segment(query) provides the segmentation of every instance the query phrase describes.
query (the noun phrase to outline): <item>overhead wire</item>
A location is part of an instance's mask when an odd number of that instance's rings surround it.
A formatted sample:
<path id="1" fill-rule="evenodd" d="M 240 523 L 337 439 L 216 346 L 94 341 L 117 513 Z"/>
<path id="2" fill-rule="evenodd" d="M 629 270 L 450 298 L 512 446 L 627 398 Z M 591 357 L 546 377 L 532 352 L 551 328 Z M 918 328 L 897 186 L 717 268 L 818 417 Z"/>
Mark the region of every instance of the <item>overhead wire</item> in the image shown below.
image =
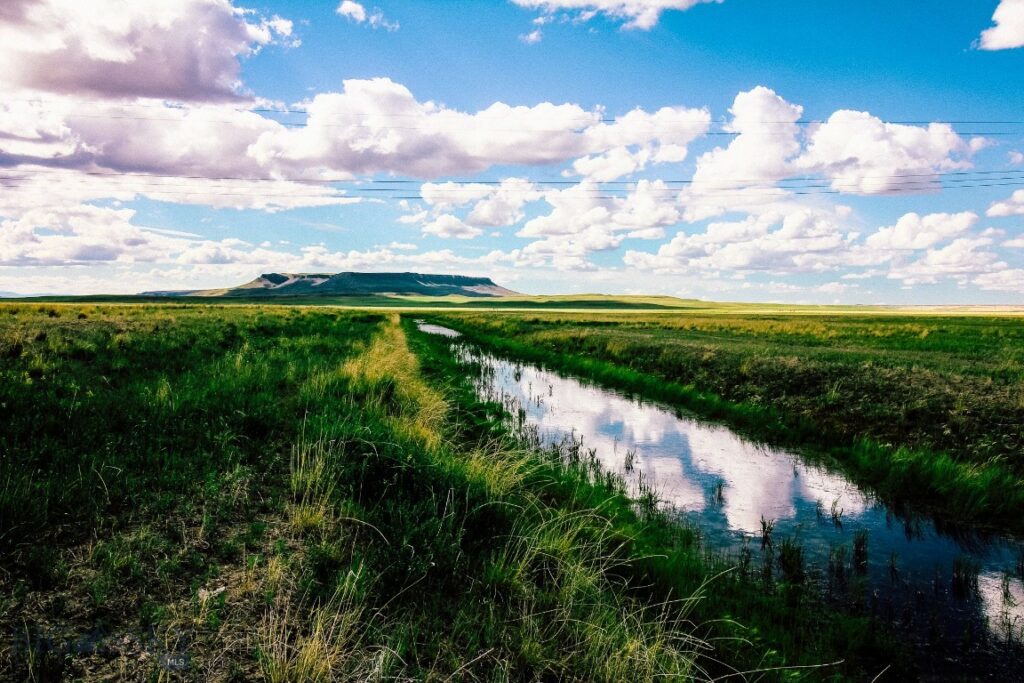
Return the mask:
<path id="1" fill-rule="evenodd" d="M 485 185 L 490 186 L 499 186 L 511 179 L 521 179 L 532 185 L 573 186 L 585 182 L 601 185 L 625 186 L 629 188 L 644 180 L 656 181 L 669 185 L 694 185 L 694 178 L 660 178 L 600 181 L 585 179 L 533 179 L 514 176 L 504 179 L 461 179 L 427 180 L 407 178 L 356 178 L 352 177 L 324 178 L 299 178 L 264 176 L 185 174 L 108 170 L 84 170 L 62 167 L 33 167 L 30 172 L 32 176 L 39 175 L 105 177 L 145 179 L 172 179 L 214 181 L 231 181 L 257 183 L 289 183 L 323 185 L 347 184 L 359 187 L 367 185 L 396 186 L 432 184 L 435 188 L 451 184 L 459 186 Z M 1024 169 L 993 169 L 945 171 L 922 173 L 901 173 L 857 176 L 863 180 L 887 180 L 916 178 L 943 179 L 947 182 L 962 182 L 972 180 L 971 176 L 1010 176 L 994 179 L 1010 179 L 1024 174 Z M 824 178 L 804 175 L 776 179 L 775 183 L 821 182 Z M 750 184 L 772 182 L 762 178 L 736 178 L 727 180 L 741 187 Z M 29 180 L 31 175 L 23 173 L 19 175 L 0 175 L 0 180 Z M 84 178 L 66 177 L 61 182 L 93 182 Z M 0 173 L 16 173 L 17 166 L 4 169 L 0 167 Z M 448 191 L 435 189 L 435 193 Z M 453 188 L 457 191 L 469 188 Z"/>
<path id="2" fill-rule="evenodd" d="M 446 116 L 477 117 L 479 113 L 473 114 L 452 109 L 407 113 L 358 112 L 353 116 L 361 117 L 363 121 L 353 121 L 314 112 L 304 108 L 280 108 L 264 107 L 228 108 L 234 112 L 306 117 L 306 122 L 282 121 L 274 118 L 260 117 L 288 128 L 324 127 L 329 128 L 371 128 L 377 130 L 420 130 L 441 131 L 450 130 L 465 131 L 465 124 L 461 123 L 447 127 L 432 123 L 428 126 L 404 126 L 382 123 L 377 119 L 442 119 Z M 473 128 L 480 130 L 526 133 L 573 132 L 573 128 L 585 130 L 593 125 L 621 123 L 628 113 L 617 117 L 580 116 L 575 126 L 558 128 L 502 127 L 483 125 L 488 122 L 474 118 Z M 190 122 L 236 124 L 235 120 L 198 118 L 192 113 L 221 109 L 219 105 L 206 105 L 206 108 L 178 106 L 152 103 L 121 103 L 98 100 L 75 100 L 71 102 L 101 105 L 113 109 L 128 108 L 159 109 L 163 111 L 180 111 L 190 114 Z M 1016 125 L 1024 127 L 1024 120 L 974 119 L 939 119 L 934 121 L 911 119 L 883 121 L 888 124 L 913 125 L 947 124 L 953 126 L 969 125 L 998 126 Z M 91 118 L 169 122 L 184 122 L 183 118 L 132 115 L 127 114 L 70 112 L 60 111 L 69 118 Z M 793 121 L 778 121 L 766 120 L 744 122 L 762 125 L 795 125 L 802 126 L 851 124 L 855 122 L 809 119 L 800 119 Z M 1013 136 L 1024 135 L 1024 131 L 956 131 L 961 136 Z M 21 102 L 51 106 L 61 101 L 26 98 L 6 98 L 4 102 Z M 699 135 L 732 137 L 742 134 L 739 130 L 708 130 Z M 634 125 L 632 129 L 652 132 L 679 133 L 674 130 Z M 709 121 L 711 127 L 727 127 L 729 121 Z M 310 117 L 326 120 L 309 121 Z M 572 116 L 561 120 L 572 121 Z"/>
<path id="3" fill-rule="evenodd" d="M 423 199 L 423 186 L 430 182 L 412 178 L 306 177 L 266 177 L 237 175 L 183 174 L 106 170 L 90 170 L 34 165 L 29 175 L 2 175 L 6 173 L 19 173 L 18 166 L 0 169 L 0 187 L 25 187 L 37 183 L 36 176 L 59 175 L 61 184 L 95 182 L 74 176 L 131 178 L 122 186 L 122 190 L 146 194 L 175 195 L 210 195 L 211 187 L 180 192 L 173 188 L 192 187 L 192 183 L 155 182 L 159 180 L 193 180 L 208 183 L 291 183 L 321 186 L 324 191 L 308 195 L 289 193 L 269 195 L 261 191 L 261 196 L 328 199 L 354 198 Z M 780 194 L 834 194 L 851 193 L 890 194 L 955 189 L 1015 186 L 1024 180 L 1024 169 L 985 169 L 858 176 L 854 179 L 795 176 L 773 180 L 759 179 L 718 179 L 714 185 L 699 189 L 701 196 L 722 196 L 728 192 L 744 192 L 743 197 L 755 192 L 774 191 Z M 528 186 L 521 188 L 503 186 L 508 179 L 448 179 L 432 183 L 431 197 L 458 197 L 476 193 L 474 185 L 500 186 L 503 193 L 536 193 L 538 187 L 569 187 L 592 182 L 594 190 L 580 192 L 588 196 L 619 198 L 636 187 L 639 180 L 620 180 L 598 181 L 585 178 L 579 179 L 524 178 Z M 696 178 L 655 178 L 662 186 L 646 187 L 646 194 L 677 193 L 689 186 L 701 185 Z M 311 116 L 310 109 L 262 107 L 250 107 L 233 111 Z M 180 121 L 176 119 L 106 114 L 70 113 L 69 117 Z M 1024 121 L 963 120 L 944 122 L 961 125 L 1024 125 Z M 123 103 L 114 105 L 104 102 L 107 106 L 152 108 L 193 111 L 186 108 L 152 103 Z M 417 127 L 386 126 L 348 122 L 337 126 L 364 126 L 385 129 L 421 129 Z M 810 125 L 823 122 L 802 119 L 797 121 L 764 121 L 758 123 Z M 991 131 L 984 133 L 959 133 L 963 135 L 1015 135 L 1024 133 Z M 619 122 L 620 118 L 588 119 L 588 125 Z M 424 114 L 373 114 L 387 118 L 420 117 Z M 516 132 L 565 132 L 565 128 L 550 130 L 519 128 Z M 706 131 L 705 135 L 739 135 L 730 131 Z M 924 124 L 928 121 L 891 121 L 887 123 Z M 877 188 L 865 188 L 865 181 L 880 181 Z M 408 193 L 408 187 L 421 185 L 419 194 Z M 49 104 L 44 100 L 16 100 L 7 100 Z M 218 194 L 248 196 L 248 192 Z M 306 127 L 308 122 L 287 125 Z M 432 124 L 428 130 L 440 130 Z M 724 126 L 723 121 L 711 125 Z M 198 119 L 204 122 L 222 121 Z"/>
<path id="4" fill-rule="evenodd" d="M 428 200 L 423 194 L 407 194 L 373 195 L 328 193 L 308 194 L 289 192 L 263 192 L 223 191 L 229 188 L 200 188 L 189 190 L 167 189 L 184 186 L 164 185 L 134 187 L 129 185 L 121 188 L 115 188 L 110 191 L 115 194 L 118 190 L 128 193 L 152 196 L 238 196 L 262 198 L 286 198 L 329 201 L 351 199 Z M 830 185 L 783 187 L 778 186 L 735 188 L 724 188 L 720 191 L 700 192 L 697 197 L 721 198 L 726 197 L 783 197 L 795 195 L 822 195 L 851 194 L 849 189 L 837 189 Z M 1018 178 L 1011 182 L 976 182 L 946 187 L 918 182 L 893 186 L 869 194 L 875 195 L 910 194 L 925 194 L 940 189 L 950 190 L 999 187 L 1024 187 L 1024 178 Z M 624 199 L 631 195 L 624 194 L 590 193 L 583 196 L 595 199 Z M 2 187 L 30 187 L 30 184 L 8 183 Z M 458 201 L 459 195 L 447 195 Z"/>
<path id="5" fill-rule="evenodd" d="M 331 123 L 327 122 L 288 122 L 266 119 L 286 128 L 336 128 L 340 129 L 363 128 L 378 130 L 410 130 L 434 132 L 467 131 L 467 123 L 454 122 L 446 127 L 433 124 L 426 126 L 401 126 L 364 122 L 379 115 L 366 115 L 362 122 Z M 584 134 L 591 125 L 579 125 L 571 127 L 555 128 L 509 127 L 505 128 L 483 125 L 478 121 L 474 121 L 468 128 L 493 132 L 520 133 L 570 133 Z M 149 121 L 181 123 L 186 119 L 165 117 L 143 117 L 105 114 L 97 115 L 77 113 L 67 115 L 71 119 L 78 118 Z M 1020 131 L 955 131 L 959 136 L 981 137 L 1024 136 L 1024 130 Z M 736 137 L 748 131 L 707 130 L 694 135 L 694 139 L 702 137 Z M 655 135 L 677 135 L 680 131 L 676 130 L 638 126 L 632 129 Z M 240 122 L 221 119 L 190 118 L 192 122 L 236 125 Z"/>
<path id="6" fill-rule="evenodd" d="M 20 102 L 36 104 L 51 104 L 67 102 L 78 104 L 100 105 L 112 107 L 122 107 L 182 110 L 189 111 L 190 107 L 171 102 L 120 102 L 108 100 L 75 98 L 56 99 L 36 98 L 19 98 L 5 97 L 3 102 Z M 1024 119 L 957 119 L 937 117 L 931 119 L 891 119 L 884 122 L 903 125 L 926 125 L 934 123 L 982 125 L 1024 125 Z M 253 107 L 231 107 L 230 110 L 240 113 L 270 113 L 290 115 L 309 115 L 314 112 L 307 108 L 287 106 L 283 107 L 255 106 Z M 754 123 L 812 125 L 827 122 L 827 119 L 798 119 L 794 121 L 763 119 Z M 374 115 L 395 118 L 417 118 L 423 115 L 419 113 L 389 113 Z M 616 123 L 631 112 L 614 117 L 604 117 L 596 121 L 607 123 Z M 447 109 L 443 112 L 459 114 L 467 113 L 454 109 Z M 225 108 L 221 105 L 207 104 L 201 105 L 213 108 Z"/>

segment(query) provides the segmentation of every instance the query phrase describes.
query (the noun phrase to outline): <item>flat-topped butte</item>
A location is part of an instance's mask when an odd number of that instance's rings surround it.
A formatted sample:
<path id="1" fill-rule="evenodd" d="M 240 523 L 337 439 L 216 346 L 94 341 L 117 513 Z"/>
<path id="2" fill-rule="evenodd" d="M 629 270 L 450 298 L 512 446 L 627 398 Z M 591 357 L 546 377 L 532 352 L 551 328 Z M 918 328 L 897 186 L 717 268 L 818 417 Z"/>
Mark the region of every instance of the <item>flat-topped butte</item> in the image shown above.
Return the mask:
<path id="1" fill-rule="evenodd" d="M 144 295 L 159 296 L 251 297 L 328 295 L 333 296 L 380 294 L 443 296 L 450 295 L 459 295 L 471 297 L 497 297 L 515 295 L 515 292 L 498 285 L 490 278 L 443 274 L 342 272 L 334 274 L 326 273 L 275 273 L 264 273 L 250 282 L 236 287 L 208 290 L 143 292 Z"/>

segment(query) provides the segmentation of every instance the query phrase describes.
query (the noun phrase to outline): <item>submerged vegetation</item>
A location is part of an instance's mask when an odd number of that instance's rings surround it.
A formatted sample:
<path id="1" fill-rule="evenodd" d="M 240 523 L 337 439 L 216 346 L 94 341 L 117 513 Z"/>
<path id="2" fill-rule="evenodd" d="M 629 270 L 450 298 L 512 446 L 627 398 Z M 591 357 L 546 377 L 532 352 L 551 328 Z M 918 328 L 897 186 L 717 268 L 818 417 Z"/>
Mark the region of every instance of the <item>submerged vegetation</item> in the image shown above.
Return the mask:
<path id="1" fill-rule="evenodd" d="M 800 548 L 783 546 L 778 586 L 767 587 L 701 548 L 696 531 L 670 522 L 654 505 L 634 505 L 616 477 L 602 476 L 589 461 L 527 448 L 493 420 L 496 406 L 479 405 L 444 346 L 408 333 L 397 317 L 368 312 L 272 307 L 64 305 L 0 305 L 0 528 L 0 626 L 5 634 L 0 675 L 21 680 L 188 677 L 207 680 L 651 680 L 664 677 L 703 679 L 753 670 L 752 679 L 864 677 L 893 663 L 881 634 L 868 618 L 832 615 L 802 588 Z"/>
<path id="2" fill-rule="evenodd" d="M 951 519 L 976 521 L 1020 530 L 1024 503 L 1024 319 L 1017 317 L 833 314 L 734 313 L 726 309 L 716 313 L 505 313 L 459 312 L 433 316 L 484 346 L 673 404 L 778 443 L 812 447 L 836 457 L 854 475 L 888 497 L 937 510 Z M 837 524 L 842 512 L 832 511 Z"/>

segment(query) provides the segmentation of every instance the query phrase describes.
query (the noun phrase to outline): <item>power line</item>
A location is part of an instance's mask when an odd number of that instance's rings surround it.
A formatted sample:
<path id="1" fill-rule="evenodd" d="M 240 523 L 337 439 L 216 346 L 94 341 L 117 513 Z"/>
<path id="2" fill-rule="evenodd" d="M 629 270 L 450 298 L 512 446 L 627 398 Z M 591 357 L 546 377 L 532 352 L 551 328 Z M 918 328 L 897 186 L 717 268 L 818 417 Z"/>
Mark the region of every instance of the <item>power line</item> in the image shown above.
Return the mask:
<path id="1" fill-rule="evenodd" d="M 194 180 L 312 184 L 317 185 L 350 184 L 359 187 L 365 185 L 394 186 L 431 184 L 439 187 L 447 184 L 500 186 L 507 181 L 518 177 L 514 176 L 504 179 L 451 179 L 435 181 L 412 179 L 339 177 L 335 178 L 294 178 L 263 176 L 259 177 L 235 175 L 193 175 L 134 171 L 96 170 L 90 171 L 49 166 L 31 169 L 31 175 L 75 176 L 132 178 L 173 179 Z M 957 178 L 973 176 L 1016 175 L 1024 174 L 1024 169 L 991 169 L 872 175 L 859 175 L 859 179 L 881 180 L 911 178 L 950 178 L 949 182 L 957 182 Z M 589 181 L 597 185 L 615 185 L 632 186 L 643 180 L 659 181 L 668 185 L 691 185 L 695 182 L 693 178 L 660 178 L 656 179 Z M 584 178 L 579 180 L 530 179 L 524 178 L 530 185 L 573 186 L 588 181 Z M 812 176 L 791 176 L 773 181 L 779 183 L 813 181 L 819 181 L 823 178 Z M 772 182 L 761 178 L 729 178 L 725 180 L 739 184 Z M 0 176 L 0 179 L 31 180 L 30 174 Z M 61 178 L 61 182 L 91 182 L 81 178 Z M 5 172 L 14 172 L 16 167 L 12 167 Z"/>
<path id="2" fill-rule="evenodd" d="M 844 193 L 857 193 L 862 190 L 864 184 L 854 181 L 824 181 L 820 183 L 783 185 L 779 184 L 720 185 L 698 190 L 695 194 L 699 196 L 716 195 L 726 192 L 745 192 L 750 193 L 768 190 L 788 191 L 829 189 Z M 1024 183 L 1024 176 L 1005 176 L 988 179 L 971 178 L 947 180 L 945 184 L 936 180 L 897 181 L 885 184 L 872 194 L 909 189 L 925 189 L 929 190 L 1004 186 Z M 266 192 L 235 187 L 229 185 L 197 187 L 188 183 L 135 183 L 108 188 L 112 194 L 119 191 L 146 194 L 207 194 L 216 189 L 233 189 L 240 195 L 257 196 L 270 196 Z M 337 193 L 326 192 L 316 193 L 284 193 L 274 196 L 302 196 L 327 198 L 380 197 L 388 198 L 395 193 L 409 191 L 405 186 L 377 187 L 354 188 Z M 580 196 L 596 196 L 623 197 L 632 196 L 633 187 L 595 188 L 590 191 L 579 192 Z M 470 190 L 464 189 L 437 190 L 427 195 L 420 193 L 415 198 L 432 197 L 473 199 L 477 196 Z M 652 196 L 676 195 L 685 188 L 664 187 L 645 189 L 645 194 Z M 13 181 L 0 184 L 4 188 L 27 188 L 37 186 L 34 181 L 23 179 L 3 179 Z M 533 194 L 538 190 L 514 188 L 506 190 L 506 194 L 518 195 Z M 177 192 L 176 188 L 194 188 L 183 192 Z"/>
<path id="3" fill-rule="evenodd" d="M 423 194 L 392 195 L 388 196 L 351 194 L 260 193 L 232 191 L 213 191 L 208 188 L 204 189 L 184 190 L 166 189 L 181 186 L 165 185 L 142 188 L 123 187 L 123 191 L 150 196 L 201 196 L 205 197 L 230 196 L 265 198 L 285 198 L 315 200 L 377 199 L 404 200 L 425 200 Z M 849 193 L 850 189 L 836 189 L 833 184 L 786 187 L 750 187 L 720 188 L 699 193 L 697 197 L 784 197 L 793 195 L 840 194 Z M 1024 178 L 1017 178 L 1012 182 L 980 182 L 964 181 L 965 184 L 948 187 L 922 181 L 897 184 L 871 194 L 903 194 L 926 193 L 939 189 L 949 190 L 994 187 L 1024 187 Z M 583 195 L 595 199 L 624 199 L 630 195 L 618 195 L 590 193 Z M 5 187 L 31 187 L 17 182 L 3 185 Z"/>
<path id="4" fill-rule="evenodd" d="M 895 119 L 891 120 L 879 119 L 886 123 L 905 125 L 928 125 L 932 123 L 940 123 L 962 125 L 1024 125 L 1024 119 L 1017 120 L 1007 119 L 957 119 L 937 117 L 933 119 Z M 147 108 L 189 111 L 194 109 L 187 106 L 176 106 L 172 104 L 140 102 L 127 103 L 104 100 L 75 98 L 62 101 L 80 104 L 90 104 L 117 107 Z M 240 113 L 269 113 L 285 115 L 312 115 L 311 109 L 296 107 L 232 107 L 231 110 Z M 793 121 L 765 119 L 753 123 L 810 125 L 826 123 L 829 119 L 800 119 Z M 62 102 L 57 100 L 38 98 L 4 98 L 4 102 L 21 102 L 47 105 Z M 424 114 L 412 113 L 373 114 L 388 118 L 420 118 Z M 586 122 L 595 121 L 605 123 L 615 123 L 632 112 L 616 116 L 597 119 L 586 117 Z M 458 110 L 452 109 L 444 111 L 456 114 L 467 114 Z M 726 122 L 712 122 L 713 125 L 725 125 Z"/>
<path id="5" fill-rule="evenodd" d="M 285 122 L 272 119 L 266 119 L 286 128 L 322 128 L 339 129 L 364 128 L 378 130 L 408 130 L 434 132 L 465 132 L 467 128 L 495 132 L 520 133 L 558 133 L 573 132 L 582 135 L 591 125 L 579 125 L 572 128 L 532 128 L 526 127 L 502 128 L 480 125 L 480 121 L 473 121 L 471 125 L 455 122 L 447 126 L 430 125 L 410 126 L 382 125 L 378 123 L 366 123 L 348 122 L 342 123 L 312 122 Z M 146 117 L 104 114 L 97 115 L 73 113 L 67 115 L 67 119 L 82 118 L 113 120 L 126 120 L 183 123 L 187 119 L 164 117 Z M 960 136 L 990 137 L 1007 136 L 1024 136 L 1024 131 L 953 131 Z M 696 135 L 693 139 L 709 136 L 716 137 L 736 137 L 749 132 L 723 131 L 708 130 Z M 656 136 L 679 134 L 678 130 L 642 127 L 632 129 Z M 236 125 L 240 122 L 223 119 L 205 119 L 192 117 L 190 122 Z M 363 121 L 380 115 L 364 115 Z"/>
<path id="6" fill-rule="evenodd" d="M 367 119 L 440 119 L 447 115 L 475 117 L 479 115 L 453 110 L 418 113 L 354 113 L 355 117 L 361 117 L 362 122 L 344 120 L 337 117 L 311 123 L 308 119 L 314 116 L 318 119 L 327 118 L 322 114 L 315 114 L 308 109 L 260 107 L 230 109 L 237 113 L 271 114 L 285 116 L 299 115 L 307 118 L 306 122 L 281 121 L 276 119 L 260 117 L 288 128 L 324 127 L 329 128 L 370 128 L 384 130 L 465 130 L 465 126 L 455 122 L 450 126 L 404 126 L 367 123 Z M 948 124 L 952 126 L 961 125 L 1024 125 L 1024 120 L 985 120 L 981 119 L 943 120 L 880 120 L 885 124 L 914 125 Z M 105 113 L 96 114 L 60 111 L 65 117 L 166 122 L 184 122 L 184 118 L 145 116 Z M 146 108 L 190 113 L 210 110 L 143 103 L 111 103 L 100 101 L 90 102 L 116 108 Z M 854 124 L 859 121 L 841 121 L 801 119 L 794 121 L 776 121 L 766 120 L 749 122 L 764 125 L 796 125 L 800 126 Z M 566 132 L 569 128 L 541 128 L 519 127 L 499 128 L 482 125 L 480 120 L 473 120 L 473 128 L 509 132 Z M 585 129 L 598 124 L 619 124 L 626 115 L 610 118 L 579 117 L 576 127 Z M 956 131 L 960 136 L 1009 136 L 1024 135 L 1024 131 Z M 190 116 L 192 122 L 234 124 L 240 122 L 227 119 L 209 119 Z M 742 133 L 722 130 L 718 131 L 706 131 L 701 135 L 734 137 Z M 33 99 L 6 99 L 5 102 L 23 102 L 52 106 L 52 101 Z M 634 129 L 650 132 L 677 133 L 668 129 L 639 127 Z M 722 121 L 711 121 L 708 126 L 724 127 L 730 123 Z"/>
<path id="7" fill-rule="evenodd" d="M 942 188 L 935 186 L 904 189 L 890 189 L 869 193 L 874 196 L 883 195 L 898 195 L 929 194 L 936 189 L 950 190 L 995 187 L 1024 187 L 1024 181 L 1014 183 L 992 183 L 972 185 L 962 185 Z M 757 197 L 782 197 L 812 195 L 832 195 L 851 194 L 850 190 L 825 189 L 821 190 L 798 190 L 791 191 L 758 193 Z M 732 188 L 727 190 L 730 194 L 713 192 L 709 193 L 700 193 L 697 197 L 723 198 L 725 197 L 750 198 L 752 194 L 741 194 L 736 191 L 745 188 Z M 424 200 L 422 195 L 390 196 L 389 198 L 395 200 Z M 624 199 L 629 195 L 608 195 L 604 196 L 588 195 L 586 196 L 597 199 Z M 776 189 L 783 190 L 788 188 L 762 188 L 766 190 Z M 752 190 L 758 188 L 746 188 Z"/>

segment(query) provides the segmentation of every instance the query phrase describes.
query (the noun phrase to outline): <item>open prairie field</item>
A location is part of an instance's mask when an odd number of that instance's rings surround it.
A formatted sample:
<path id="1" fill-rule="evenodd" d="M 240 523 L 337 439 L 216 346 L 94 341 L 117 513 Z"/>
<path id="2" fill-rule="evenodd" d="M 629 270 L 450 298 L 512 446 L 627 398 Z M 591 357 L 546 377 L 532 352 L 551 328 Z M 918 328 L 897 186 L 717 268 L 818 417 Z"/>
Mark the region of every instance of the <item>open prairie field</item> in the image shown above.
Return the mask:
<path id="1" fill-rule="evenodd" d="M 2 677 L 23 680 L 121 679 L 252 680 L 653 680 L 664 676 L 706 679 L 741 671 L 765 670 L 754 678 L 855 679 L 903 663 L 866 612 L 835 614 L 796 572 L 729 571 L 734 561 L 702 544 L 700 529 L 675 521 L 648 496 L 645 503 L 629 497 L 625 481 L 573 448 L 543 448 L 520 437 L 500 418 L 501 405 L 480 399 L 447 346 L 390 313 L 282 306 L 74 305 L 0 305 L 0 514 Z"/>
<path id="2" fill-rule="evenodd" d="M 0 552 L 4 557 L 2 627 L 9 636 L 1 664 L 9 676 L 54 679 L 110 676 L 286 680 L 425 678 L 643 680 L 668 675 L 704 679 L 753 669 L 745 678 L 855 679 L 884 670 L 927 675 L 934 647 L 967 646 L 989 627 L 1002 634 L 960 661 L 994 671 L 1016 656 L 1021 623 L 1009 605 L 988 610 L 987 581 L 1002 581 L 1004 594 L 1016 597 L 1020 551 L 1015 542 L 942 531 L 949 522 L 974 521 L 973 529 L 1015 529 L 1021 508 L 1022 320 L 1013 317 L 751 311 L 408 311 L 267 305 L 9 303 L 0 306 L 0 451 Z M 711 478 L 694 475 L 701 502 L 674 498 L 667 461 L 721 457 L 726 464 Z M 948 584 L 948 599 L 889 620 L 879 618 L 918 593 L 921 576 Z M 813 496 L 789 494 L 784 478 L 830 477 Z M 754 459 L 760 493 L 734 469 L 745 456 Z M 790 496 L 795 510 L 733 506 Z M 657 441 L 683 419 L 691 444 Z M 904 520 L 908 545 L 892 545 L 892 519 Z M 423 317 L 462 333 L 423 334 Z M 927 631 L 937 614 L 956 623 L 940 636 Z M 905 509 L 937 513 L 938 527 Z M 876 578 L 902 572 L 898 590 Z M 685 413 L 659 413 L 652 400 Z M 866 504 L 850 498 L 862 486 Z M 700 452 L 704 437 L 719 445 Z"/>

